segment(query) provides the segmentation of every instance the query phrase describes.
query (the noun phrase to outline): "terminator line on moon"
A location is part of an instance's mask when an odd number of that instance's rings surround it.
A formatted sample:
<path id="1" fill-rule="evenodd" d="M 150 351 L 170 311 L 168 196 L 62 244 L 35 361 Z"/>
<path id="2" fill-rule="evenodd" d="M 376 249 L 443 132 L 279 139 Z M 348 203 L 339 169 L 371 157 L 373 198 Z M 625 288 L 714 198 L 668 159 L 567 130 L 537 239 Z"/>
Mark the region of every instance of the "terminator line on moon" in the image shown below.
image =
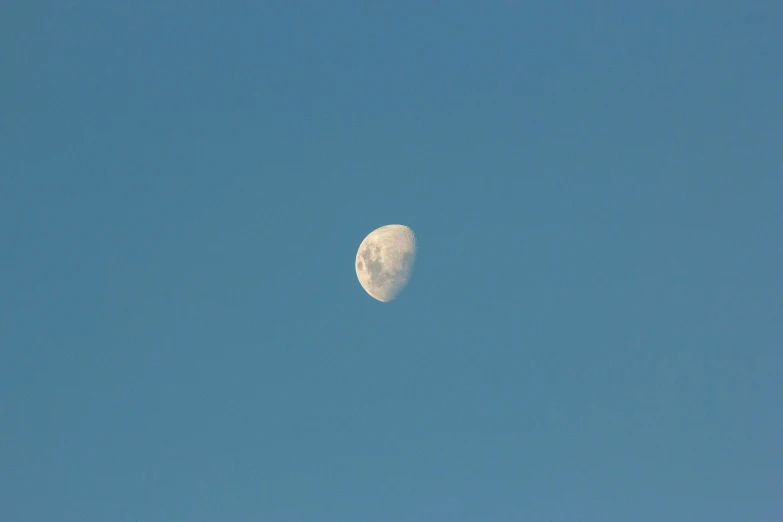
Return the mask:
<path id="1" fill-rule="evenodd" d="M 355 266 L 358 279 L 361 285 L 368 294 L 377 300 L 383 302 L 388 302 L 395 299 L 406 286 L 411 276 L 416 256 L 416 238 L 413 230 L 406 226 L 394 224 L 381 227 L 370 233 L 361 243 L 357 253 Z"/>

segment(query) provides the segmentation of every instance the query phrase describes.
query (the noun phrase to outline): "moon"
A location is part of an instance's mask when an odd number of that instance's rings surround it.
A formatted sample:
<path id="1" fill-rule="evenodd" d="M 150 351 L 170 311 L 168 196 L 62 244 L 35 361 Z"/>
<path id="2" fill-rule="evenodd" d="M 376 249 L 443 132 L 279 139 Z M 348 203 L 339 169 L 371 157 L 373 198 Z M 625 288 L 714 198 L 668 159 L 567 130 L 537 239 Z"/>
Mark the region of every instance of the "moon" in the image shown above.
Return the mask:
<path id="1" fill-rule="evenodd" d="M 403 225 L 393 224 L 378 228 L 367 235 L 360 245 L 356 257 L 356 274 L 361 285 L 367 293 L 378 301 L 387 302 L 394 300 L 406 286 L 411 276 L 415 262 L 417 246 L 415 234 L 412 229 Z"/>

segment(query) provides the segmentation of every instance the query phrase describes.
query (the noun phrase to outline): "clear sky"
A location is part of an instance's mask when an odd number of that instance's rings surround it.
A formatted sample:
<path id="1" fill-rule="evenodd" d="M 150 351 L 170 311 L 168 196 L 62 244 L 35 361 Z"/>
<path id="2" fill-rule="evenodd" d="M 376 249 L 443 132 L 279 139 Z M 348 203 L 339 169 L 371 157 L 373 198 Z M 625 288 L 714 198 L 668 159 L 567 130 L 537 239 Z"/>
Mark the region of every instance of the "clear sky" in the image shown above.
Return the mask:
<path id="1" fill-rule="evenodd" d="M 772 1 L 540 2 L 228 2 L 4 1 L 0 15 L 0 518 L 9 522 L 324 522 L 775 522 L 783 520 L 783 272 L 781 3 Z M 419 256 L 410 284 L 396 301 L 381 304 L 363 292 L 352 266 L 359 243 L 371 230 L 394 222 L 412 227 L 418 236 Z"/>

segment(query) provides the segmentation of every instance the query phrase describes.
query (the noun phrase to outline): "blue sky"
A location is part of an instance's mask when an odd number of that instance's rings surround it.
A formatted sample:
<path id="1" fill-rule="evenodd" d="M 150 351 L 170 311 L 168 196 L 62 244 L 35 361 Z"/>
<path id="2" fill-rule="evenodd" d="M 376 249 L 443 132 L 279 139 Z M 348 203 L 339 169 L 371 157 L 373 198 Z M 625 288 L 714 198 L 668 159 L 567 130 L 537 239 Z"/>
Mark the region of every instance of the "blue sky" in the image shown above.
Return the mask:
<path id="1" fill-rule="evenodd" d="M 783 516 L 783 416 L 783 294 L 781 236 L 781 151 L 783 72 L 779 63 L 781 7 L 773 2 L 539 2 L 338 2 L 148 3 L 8 2 L 0 10 L 0 369 L 0 519 L 17 522 L 472 521 L 777 521 Z M 362 291 L 352 267 L 358 245 L 369 231 L 392 222 L 408 225 L 418 233 L 419 257 L 410 285 L 395 302 L 379 303 Z"/>

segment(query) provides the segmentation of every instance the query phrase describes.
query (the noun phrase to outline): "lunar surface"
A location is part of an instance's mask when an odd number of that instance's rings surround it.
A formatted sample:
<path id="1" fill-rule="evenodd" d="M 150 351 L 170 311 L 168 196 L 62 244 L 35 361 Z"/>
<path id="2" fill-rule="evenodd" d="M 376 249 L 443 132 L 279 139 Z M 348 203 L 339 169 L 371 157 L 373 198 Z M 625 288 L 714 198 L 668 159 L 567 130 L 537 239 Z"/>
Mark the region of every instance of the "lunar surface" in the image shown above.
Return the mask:
<path id="1" fill-rule="evenodd" d="M 373 231 L 361 242 L 356 257 L 356 272 L 360 283 L 367 293 L 374 298 L 382 302 L 388 302 L 396 298 L 405 287 L 411 276 L 416 255 L 416 239 L 414 233 L 409 227 L 395 224 L 381 227 Z"/>

